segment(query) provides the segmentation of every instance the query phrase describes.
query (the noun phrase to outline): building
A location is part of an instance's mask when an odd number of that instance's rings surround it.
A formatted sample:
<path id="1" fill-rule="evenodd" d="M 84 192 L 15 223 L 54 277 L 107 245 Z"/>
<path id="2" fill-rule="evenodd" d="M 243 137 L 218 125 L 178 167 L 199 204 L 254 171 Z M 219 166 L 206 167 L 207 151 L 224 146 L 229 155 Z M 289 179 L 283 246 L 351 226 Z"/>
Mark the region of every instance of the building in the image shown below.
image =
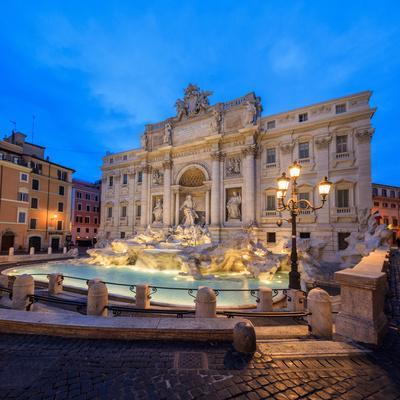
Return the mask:
<path id="1" fill-rule="evenodd" d="M 41 146 L 27 142 L 26 137 L 23 133 L 13 131 L 11 135 L 0 142 L 0 223 L 1 251 L 6 253 L 11 246 L 18 250 L 27 250 L 32 246 L 38 251 L 51 247 L 55 250 L 63 247 L 65 243 L 70 237 L 71 186 L 73 169 L 55 163 L 45 157 L 45 148 Z"/>
<path id="2" fill-rule="evenodd" d="M 92 247 L 97 241 L 98 229 L 100 225 L 100 182 L 95 183 L 91 183 L 75 179 L 73 180 L 72 199 L 72 226 L 71 230 L 73 242 L 80 246 Z"/>
<path id="3" fill-rule="evenodd" d="M 370 107 L 369 102 L 372 93 L 367 91 L 272 115 L 262 116 L 261 99 L 252 93 L 228 102 L 210 105 L 208 98 L 213 92 L 201 91 L 196 85 L 189 85 L 185 91 L 183 100 L 176 101 L 176 115 L 158 123 L 146 125 L 141 148 L 108 155 L 103 158 L 102 173 L 102 203 L 101 234 L 108 238 L 119 238 L 145 229 L 148 225 L 165 229 L 182 223 L 183 214 L 182 205 L 189 194 L 194 200 L 198 223 L 206 223 L 214 239 L 218 240 L 243 227 L 253 226 L 260 240 L 272 247 L 290 236 L 290 223 L 277 227 L 276 197 L 277 179 L 296 159 L 303 168 L 299 183 L 299 196 L 319 204 L 319 197 L 316 185 L 326 176 L 335 183 L 326 206 L 315 213 L 308 210 L 300 210 L 298 230 L 301 238 L 319 238 L 325 242 L 324 253 L 328 257 L 348 245 L 344 240 L 349 233 L 358 229 L 358 219 L 371 209 L 370 143 L 374 130 L 370 123 L 376 109 Z M 228 206 L 234 203 L 239 206 L 239 212 L 230 212 Z"/>
<path id="4" fill-rule="evenodd" d="M 400 238 L 400 227 L 399 223 L 400 219 L 400 187 L 384 185 L 380 184 L 373 183 L 372 186 L 373 212 L 378 211 L 380 216 L 379 221 L 386 224 L 392 230 L 393 234 L 393 244 L 397 238 Z"/>

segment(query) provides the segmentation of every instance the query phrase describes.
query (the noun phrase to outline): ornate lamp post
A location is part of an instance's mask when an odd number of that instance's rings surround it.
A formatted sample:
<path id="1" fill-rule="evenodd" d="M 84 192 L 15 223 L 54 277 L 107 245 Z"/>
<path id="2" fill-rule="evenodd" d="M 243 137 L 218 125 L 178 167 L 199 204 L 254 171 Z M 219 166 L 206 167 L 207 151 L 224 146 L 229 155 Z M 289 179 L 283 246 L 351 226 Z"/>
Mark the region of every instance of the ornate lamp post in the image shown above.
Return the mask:
<path id="1" fill-rule="evenodd" d="M 286 210 L 290 212 L 290 218 L 287 222 L 291 222 L 292 228 L 291 266 L 291 270 L 289 274 L 289 289 L 300 289 L 300 274 L 298 270 L 297 241 L 297 222 L 296 220 L 300 209 L 309 209 L 313 211 L 320 209 L 324 206 L 331 188 L 332 184 L 326 177 L 318 184 L 319 193 L 321 197 L 322 204 L 319 206 L 315 206 L 309 201 L 305 199 L 298 199 L 297 179 L 300 175 L 301 167 L 296 161 L 289 168 L 289 172 L 290 178 L 286 176 L 286 173 L 282 173 L 282 176 L 277 180 L 278 184 L 278 189 L 277 194 L 278 204 L 277 211 L 281 212 Z M 286 203 L 285 200 L 290 182 L 292 183 L 291 197 Z M 277 222 L 278 227 L 282 225 L 282 219 Z"/>

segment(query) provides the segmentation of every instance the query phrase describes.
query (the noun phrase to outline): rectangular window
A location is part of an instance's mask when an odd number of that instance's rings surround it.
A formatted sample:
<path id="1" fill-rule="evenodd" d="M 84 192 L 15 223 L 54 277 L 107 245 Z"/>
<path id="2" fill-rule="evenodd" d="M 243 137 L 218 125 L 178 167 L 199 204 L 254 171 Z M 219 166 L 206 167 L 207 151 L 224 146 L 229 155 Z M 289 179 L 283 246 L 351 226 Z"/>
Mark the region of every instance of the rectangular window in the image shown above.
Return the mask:
<path id="1" fill-rule="evenodd" d="M 110 164 L 113 164 L 114 163 L 114 159 L 112 158 L 110 158 L 109 161 Z"/>
<path id="2" fill-rule="evenodd" d="M 31 208 L 37 209 L 38 207 L 38 199 L 36 198 L 31 198 Z"/>
<path id="3" fill-rule="evenodd" d="M 122 184 L 125 185 L 129 184 L 128 183 L 128 174 L 123 174 L 123 180 Z"/>
<path id="4" fill-rule="evenodd" d="M 36 229 L 37 223 L 37 219 L 33 218 L 31 218 L 30 221 L 30 229 Z"/>
<path id="5" fill-rule="evenodd" d="M 298 118 L 299 122 L 306 122 L 308 119 L 308 113 L 302 113 L 298 115 Z"/>
<path id="6" fill-rule="evenodd" d="M 346 104 L 344 103 L 340 104 L 338 104 L 335 106 L 335 110 L 336 114 L 340 114 L 346 112 Z"/>
<path id="7" fill-rule="evenodd" d="M 90 217 L 85 217 L 85 224 L 89 224 L 90 222 Z"/>
<path id="8" fill-rule="evenodd" d="M 82 204 L 80 203 L 78 203 L 77 207 L 78 211 L 81 211 L 82 209 Z"/>
<path id="9" fill-rule="evenodd" d="M 97 233 L 97 228 L 94 228 L 94 233 Z"/>
<path id="10" fill-rule="evenodd" d="M 299 159 L 308 159 L 309 157 L 309 142 L 303 142 L 299 143 Z"/>
<path id="11" fill-rule="evenodd" d="M 39 180 L 35 179 L 33 179 L 32 182 L 32 189 L 35 190 L 39 190 Z"/>
<path id="12" fill-rule="evenodd" d="M 387 190 L 386 189 L 382 189 L 381 192 L 382 197 L 387 197 Z"/>
<path id="13" fill-rule="evenodd" d="M 63 230 L 63 221 L 57 221 L 57 230 L 59 231 Z"/>
<path id="14" fill-rule="evenodd" d="M 64 210 L 64 203 L 60 202 L 58 204 L 58 210 L 59 212 L 63 212 Z"/>
<path id="15" fill-rule="evenodd" d="M 81 231 L 80 227 L 77 227 L 77 233 L 80 233 L 80 229 Z"/>
<path id="16" fill-rule="evenodd" d="M 395 198 L 395 191 L 393 190 L 390 191 L 390 196 L 391 198 Z"/>
<path id="17" fill-rule="evenodd" d="M 86 205 L 86 211 L 89 212 L 90 212 L 90 205 Z"/>
<path id="18" fill-rule="evenodd" d="M 378 196 L 378 189 L 377 188 L 373 188 L 372 190 L 373 192 L 373 196 Z"/>
<path id="19" fill-rule="evenodd" d="M 298 197 L 299 201 L 300 199 L 309 201 L 310 199 L 310 194 L 307 192 L 302 192 L 298 194 Z M 306 209 L 307 207 L 306 203 L 304 202 L 300 202 L 299 207 L 302 209 Z"/>
<path id="20" fill-rule="evenodd" d="M 339 135 L 341 136 L 336 136 L 336 152 L 339 153 L 345 153 L 348 151 L 347 142 L 347 135 Z"/>
<path id="21" fill-rule="evenodd" d="M 20 173 L 20 181 L 23 182 L 28 182 L 28 174 L 26 173 Z"/>
<path id="22" fill-rule="evenodd" d="M 393 226 L 398 226 L 398 219 L 397 218 L 393 218 L 392 221 L 393 221 L 392 225 L 393 223 Z"/>
<path id="23" fill-rule="evenodd" d="M 120 232 L 120 238 L 123 239 L 125 238 L 125 232 Z"/>
<path id="24" fill-rule="evenodd" d="M 379 204 L 379 202 L 374 202 L 374 206 L 377 207 L 379 207 L 380 202 Z"/>
<path id="25" fill-rule="evenodd" d="M 391 204 L 391 208 L 396 208 L 396 204 L 392 203 Z"/>
<path id="26" fill-rule="evenodd" d="M 95 195 L 95 201 L 98 201 L 98 195 Z"/>
<path id="27" fill-rule="evenodd" d="M 383 208 L 388 208 L 388 203 L 385 202 L 382 204 Z"/>
<path id="28" fill-rule="evenodd" d="M 127 208 L 126 206 L 122 206 L 121 211 L 121 217 L 125 218 L 127 215 Z"/>
<path id="29" fill-rule="evenodd" d="M 79 199 L 83 198 L 82 197 L 82 193 L 78 191 L 76 193 L 76 197 Z"/>
<path id="30" fill-rule="evenodd" d="M 80 220 L 80 217 L 78 216 L 77 217 L 76 215 L 75 220 L 78 224 Z"/>
<path id="31" fill-rule="evenodd" d="M 123 155 L 123 159 L 125 162 L 128 158 L 128 156 L 127 155 Z"/>
<path id="32" fill-rule="evenodd" d="M 345 208 L 349 207 L 349 190 L 347 189 L 341 189 L 337 190 L 337 207 L 340 208 Z"/>
<path id="33" fill-rule="evenodd" d="M 143 172 L 141 171 L 139 171 L 137 176 L 139 177 L 137 179 L 138 183 L 142 183 L 143 177 Z"/>
<path id="34" fill-rule="evenodd" d="M 274 129 L 276 126 L 276 121 L 274 120 L 270 120 L 272 121 L 267 121 L 267 129 Z"/>
<path id="35" fill-rule="evenodd" d="M 18 194 L 18 201 L 27 202 L 28 202 L 28 193 L 20 192 Z"/>
<path id="36" fill-rule="evenodd" d="M 270 195 L 268 195 L 267 198 L 267 210 L 270 211 L 275 211 L 276 209 L 276 196 Z"/>
<path id="37" fill-rule="evenodd" d="M 58 180 L 67 181 L 67 173 L 66 171 L 58 170 L 57 171 L 57 176 Z"/>
<path id="38" fill-rule="evenodd" d="M 107 216 L 108 218 L 112 218 L 112 207 L 108 207 L 107 210 Z"/>
<path id="39" fill-rule="evenodd" d="M 139 217 L 141 216 L 141 205 L 137 205 L 136 212 L 137 210 L 136 216 Z"/>
<path id="40" fill-rule="evenodd" d="M 19 211 L 18 214 L 18 223 L 24 224 L 26 221 L 26 212 L 24 211 Z"/>
<path id="41" fill-rule="evenodd" d="M 98 219 L 96 216 L 94 219 L 94 224 L 98 224 Z"/>
<path id="42" fill-rule="evenodd" d="M 109 179 L 109 187 L 112 187 L 113 185 L 113 176 L 110 176 Z"/>
<path id="43" fill-rule="evenodd" d="M 274 232 L 267 232 L 267 243 L 276 243 L 276 233 Z"/>
<path id="44" fill-rule="evenodd" d="M 61 186 L 60 184 L 59 189 L 59 195 L 63 196 L 65 194 L 65 190 L 64 186 Z"/>
<path id="45" fill-rule="evenodd" d="M 351 235 L 347 232 L 339 232 L 338 235 L 338 249 L 340 250 L 344 250 L 348 247 L 348 243 L 344 240 Z"/>
<path id="46" fill-rule="evenodd" d="M 89 233 L 90 231 L 89 227 L 88 229 L 87 227 L 85 230 L 86 233 Z"/>
<path id="47" fill-rule="evenodd" d="M 270 148 L 268 149 L 267 150 L 267 164 L 275 164 L 276 162 L 276 149 L 274 148 Z"/>
<path id="48" fill-rule="evenodd" d="M 300 232 L 299 235 L 300 239 L 310 239 L 311 235 L 311 233 L 309 232 Z"/>

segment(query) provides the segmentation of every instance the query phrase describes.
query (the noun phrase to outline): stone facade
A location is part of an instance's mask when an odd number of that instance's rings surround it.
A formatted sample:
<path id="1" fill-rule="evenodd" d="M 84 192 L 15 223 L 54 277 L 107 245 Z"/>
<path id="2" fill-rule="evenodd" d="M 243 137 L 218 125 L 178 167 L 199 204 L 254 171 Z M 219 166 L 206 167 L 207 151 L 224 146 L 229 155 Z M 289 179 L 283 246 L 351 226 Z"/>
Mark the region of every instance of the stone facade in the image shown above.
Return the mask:
<path id="1" fill-rule="evenodd" d="M 108 238 L 118 238 L 144 229 L 149 225 L 166 229 L 172 225 L 182 224 L 184 220 L 182 205 L 189 194 L 196 205 L 196 222 L 207 224 L 215 240 L 244 227 L 253 226 L 259 238 L 273 248 L 289 236 L 290 225 L 285 222 L 280 228 L 275 224 L 279 216 L 276 210 L 276 179 L 296 160 L 302 165 L 302 172 L 298 182 L 300 195 L 319 205 L 318 184 L 326 175 L 334 184 L 327 205 L 315 213 L 305 210 L 300 212 L 298 229 L 302 238 L 316 237 L 326 241 L 325 256 L 332 254 L 346 245 L 344 239 L 349 233 L 358 229 L 358 216 L 372 207 L 371 196 L 370 143 L 374 130 L 370 121 L 375 111 L 369 104 L 371 92 L 367 91 L 278 114 L 262 117 L 261 99 L 252 93 L 229 102 L 210 105 L 208 98 L 212 93 L 200 90 L 196 85 L 189 85 L 182 100 L 176 101 L 177 115 L 159 123 L 146 125 L 141 148 L 115 154 L 108 154 L 104 157 L 102 169 L 102 201 L 101 234 Z"/>

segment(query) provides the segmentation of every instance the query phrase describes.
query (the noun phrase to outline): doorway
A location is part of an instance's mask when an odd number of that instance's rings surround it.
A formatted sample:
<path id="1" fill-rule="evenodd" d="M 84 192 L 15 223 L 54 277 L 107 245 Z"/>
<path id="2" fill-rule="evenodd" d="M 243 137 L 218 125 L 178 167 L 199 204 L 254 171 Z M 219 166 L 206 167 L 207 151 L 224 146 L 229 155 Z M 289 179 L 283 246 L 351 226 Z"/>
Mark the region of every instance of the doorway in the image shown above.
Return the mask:
<path id="1" fill-rule="evenodd" d="M 51 241 L 51 247 L 53 251 L 58 251 L 59 249 L 60 244 L 60 240 L 57 236 L 57 238 L 52 238 Z"/>
<path id="2" fill-rule="evenodd" d="M 3 234 L 1 240 L 1 251 L 4 252 L 8 252 L 10 247 L 14 247 L 15 237 L 14 233 L 10 232 L 7 232 Z"/>
<path id="3" fill-rule="evenodd" d="M 40 252 L 41 248 L 41 237 L 37 236 L 34 236 L 29 238 L 29 250 L 32 246 L 35 250 L 35 253 Z"/>

